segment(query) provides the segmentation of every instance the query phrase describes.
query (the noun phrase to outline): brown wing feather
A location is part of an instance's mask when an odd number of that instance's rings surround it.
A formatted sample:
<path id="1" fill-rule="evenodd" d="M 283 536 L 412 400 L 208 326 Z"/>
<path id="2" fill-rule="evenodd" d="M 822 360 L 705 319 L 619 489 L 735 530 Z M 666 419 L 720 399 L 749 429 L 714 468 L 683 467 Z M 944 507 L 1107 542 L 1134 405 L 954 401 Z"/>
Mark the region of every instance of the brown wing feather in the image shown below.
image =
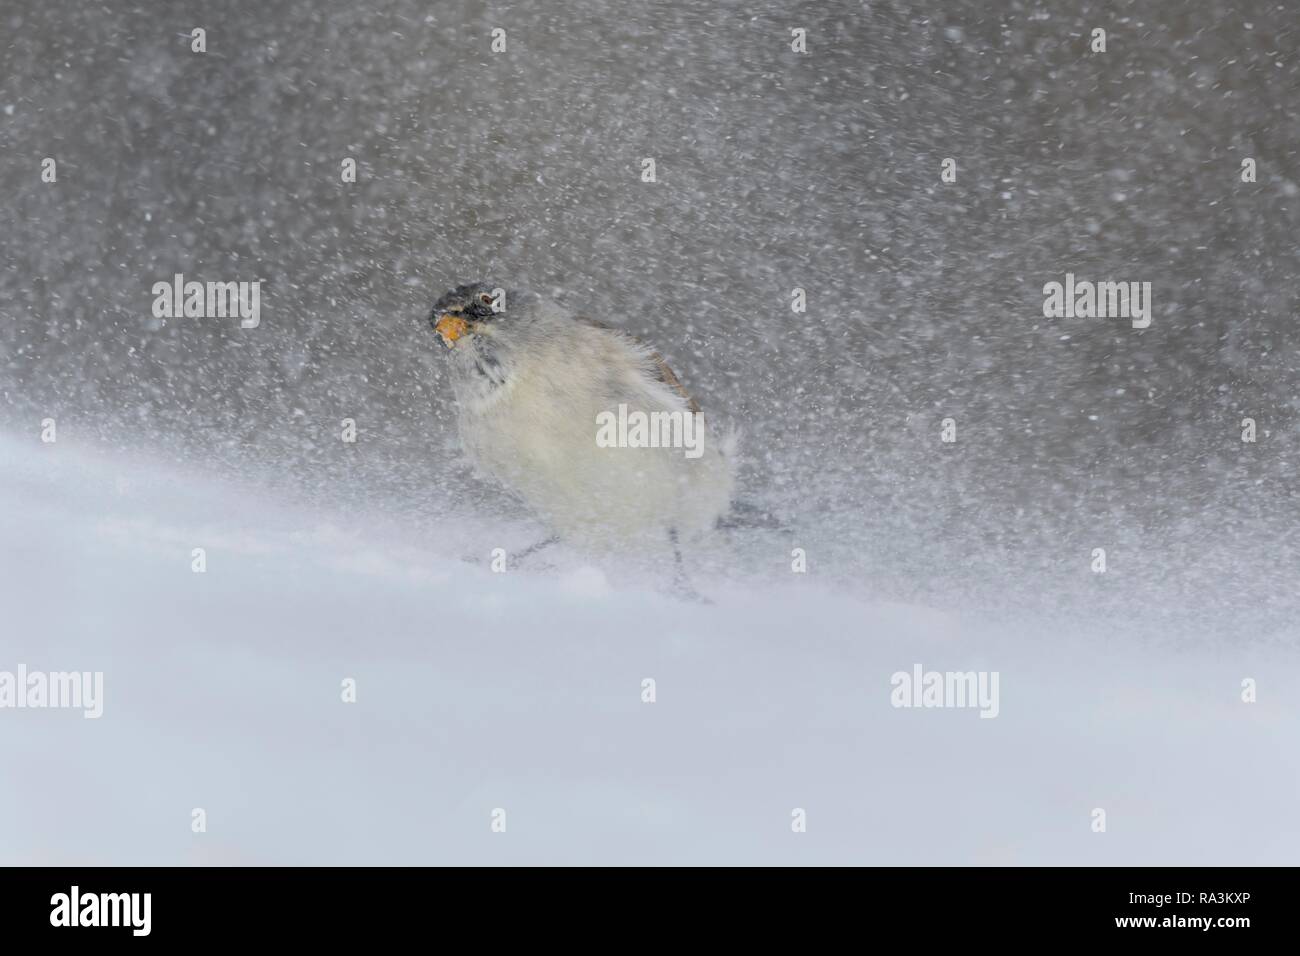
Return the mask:
<path id="1" fill-rule="evenodd" d="M 678 393 L 686 402 L 690 411 L 694 413 L 701 413 L 700 407 L 669 366 L 664 358 L 657 351 L 650 349 L 651 358 L 656 367 L 658 379 L 663 383 Z M 635 337 L 602 321 L 593 319 L 583 316 L 575 316 L 576 321 L 586 325 L 623 335 L 639 345 L 645 346 Z"/>

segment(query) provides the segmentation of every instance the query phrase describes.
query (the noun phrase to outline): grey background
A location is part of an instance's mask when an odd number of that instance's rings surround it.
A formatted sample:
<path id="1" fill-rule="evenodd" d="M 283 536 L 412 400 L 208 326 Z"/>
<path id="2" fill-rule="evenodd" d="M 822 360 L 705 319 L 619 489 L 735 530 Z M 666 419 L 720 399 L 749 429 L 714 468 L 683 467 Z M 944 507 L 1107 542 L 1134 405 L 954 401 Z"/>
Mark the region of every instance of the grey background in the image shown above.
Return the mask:
<path id="1" fill-rule="evenodd" d="M 455 448 L 446 378 L 423 317 L 448 285 L 483 276 L 530 287 L 643 336 L 662 350 L 711 414 L 745 430 L 745 494 L 782 512 L 819 573 L 880 596 L 1004 612 L 1016 604 L 1218 638 L 1265 638 L 1294 621 L 1300 553 L 1297 489 L 1298 126 L 1300 9 L 1291 3 L 567 3 L 263 2 L 111 4 L 3 2 L 0 23 L 0 425 L 35 441 L 41 417 L 56 417 L 62 441 L 100 444 L 253 479 L 326 507 L 379 503 L 436 538 L 449 482 L 468 487 Z M 153 320 L 151 285 L 178 272 L 199 280 L 265 279 L 261 328 L 243 332 L 233 320 Z M 1065 275 L 1153 283 L 1155 321 L 1141 333 L 1120 320 L 1042 318 L 1042 285 Z M 469 487 L 463 507 L 493 513 L 507 507 L 494 489 Z M 1108 576 L 1088 572 L 1091 548 L 1108 548 Z M 360 443 L 338 441 L 340 418 L 357 419 Z M 809 29 L 809 54 L 789 51 L 793 26 Z M 1260 422 L 1258 444 L 1238 440 L 1244 415 Z M 958 444 L 939 444 L 942 418 L 958 420 Z M 808 289 L 809 313 L 790 313 L 792 287 Z M 207 28 L 208 54 L 190 52 L 191 27 Z M 358 159 L 359 182 L 339 182 L 342 157 Z M 40 182 L 42 157 L 58 159 L 58 184 Z M 1092 27 L 1108 29 L 1107 53 L 1088 51 Z M 656 158 L 659 183 L 639 182 L 643 156 Z M 507 29 L 508 53 L 489 53 L 489 32 Z M 1244 156 L 1258 160 L 1258 183 L 1239 181 Z M 942 158 L 957 159 L 958 182 L 939 182 Z"/>

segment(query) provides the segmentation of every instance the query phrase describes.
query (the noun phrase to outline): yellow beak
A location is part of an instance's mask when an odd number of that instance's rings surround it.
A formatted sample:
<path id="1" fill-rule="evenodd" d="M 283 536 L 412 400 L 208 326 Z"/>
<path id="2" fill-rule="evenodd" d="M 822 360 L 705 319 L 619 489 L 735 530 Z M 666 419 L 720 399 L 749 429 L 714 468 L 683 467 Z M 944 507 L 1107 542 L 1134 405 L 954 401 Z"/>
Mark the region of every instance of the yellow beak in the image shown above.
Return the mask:
<path id="1" fill-rule="evenodd" d="M 435 326 L 435 331 L 441 336 L 445 344 L 450 348 L 456 340 L 463 336 L 468 331 L 468 323 L 463 319 L 457 316 L 449 314 L 443 314 Z"/>

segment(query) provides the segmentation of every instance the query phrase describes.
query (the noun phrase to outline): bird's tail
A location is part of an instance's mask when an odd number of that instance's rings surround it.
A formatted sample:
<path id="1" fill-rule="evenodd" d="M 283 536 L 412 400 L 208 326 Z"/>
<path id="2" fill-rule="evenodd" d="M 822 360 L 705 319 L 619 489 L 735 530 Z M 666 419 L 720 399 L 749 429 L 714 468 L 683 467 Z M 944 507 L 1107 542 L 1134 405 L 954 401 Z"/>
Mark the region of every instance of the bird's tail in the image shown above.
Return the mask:
<path id="1" fill-rule="evenodd" d="M 730 511 L 717 519 L 716 526 L 717 530 L 766 530 L 790 533 L 790 529 L 766 508 L 744 500 L 732 501 Z"/>
<path id="2" fill-rule="evenodd" d="M 766 508 L 751 502 L 737 499 L 732 501 L 728 512 L 717 519 L 715 526 L 717 530 L 766 530 L 790 533 L 790 529 Z M 719 430 L 717 441 L 719 452 L 734 471 L 738 463 L 739 447 L 742 435 L 741 430 L 733 424 Z"/>

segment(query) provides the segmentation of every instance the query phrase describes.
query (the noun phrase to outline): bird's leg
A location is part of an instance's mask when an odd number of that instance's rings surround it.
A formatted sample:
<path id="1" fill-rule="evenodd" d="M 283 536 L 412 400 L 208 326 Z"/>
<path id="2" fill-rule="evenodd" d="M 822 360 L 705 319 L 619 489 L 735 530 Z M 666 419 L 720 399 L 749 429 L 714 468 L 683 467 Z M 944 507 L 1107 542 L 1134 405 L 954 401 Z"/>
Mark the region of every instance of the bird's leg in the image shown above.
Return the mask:
<path id="1" fill-rule="evenodd" d="M 675 560 L 674 587 L 689 600 L 709 604 L 713 603 L 710 599 L 698 593 L 691 584 L 686 574 L 683 558 L 679 544 L 677 528 L 671 527 L 668 533 Z"/>
<path id="2" fill-rule="evenodd" d="M 537 553 L 550 546 L 558 543 L 560 539 L 557 535 L 552 535 L 544 539 L 531 545 L 520 552 L 514 557 L 514 562 L 517 566 L 521 564 L 525 558 Z"/>

